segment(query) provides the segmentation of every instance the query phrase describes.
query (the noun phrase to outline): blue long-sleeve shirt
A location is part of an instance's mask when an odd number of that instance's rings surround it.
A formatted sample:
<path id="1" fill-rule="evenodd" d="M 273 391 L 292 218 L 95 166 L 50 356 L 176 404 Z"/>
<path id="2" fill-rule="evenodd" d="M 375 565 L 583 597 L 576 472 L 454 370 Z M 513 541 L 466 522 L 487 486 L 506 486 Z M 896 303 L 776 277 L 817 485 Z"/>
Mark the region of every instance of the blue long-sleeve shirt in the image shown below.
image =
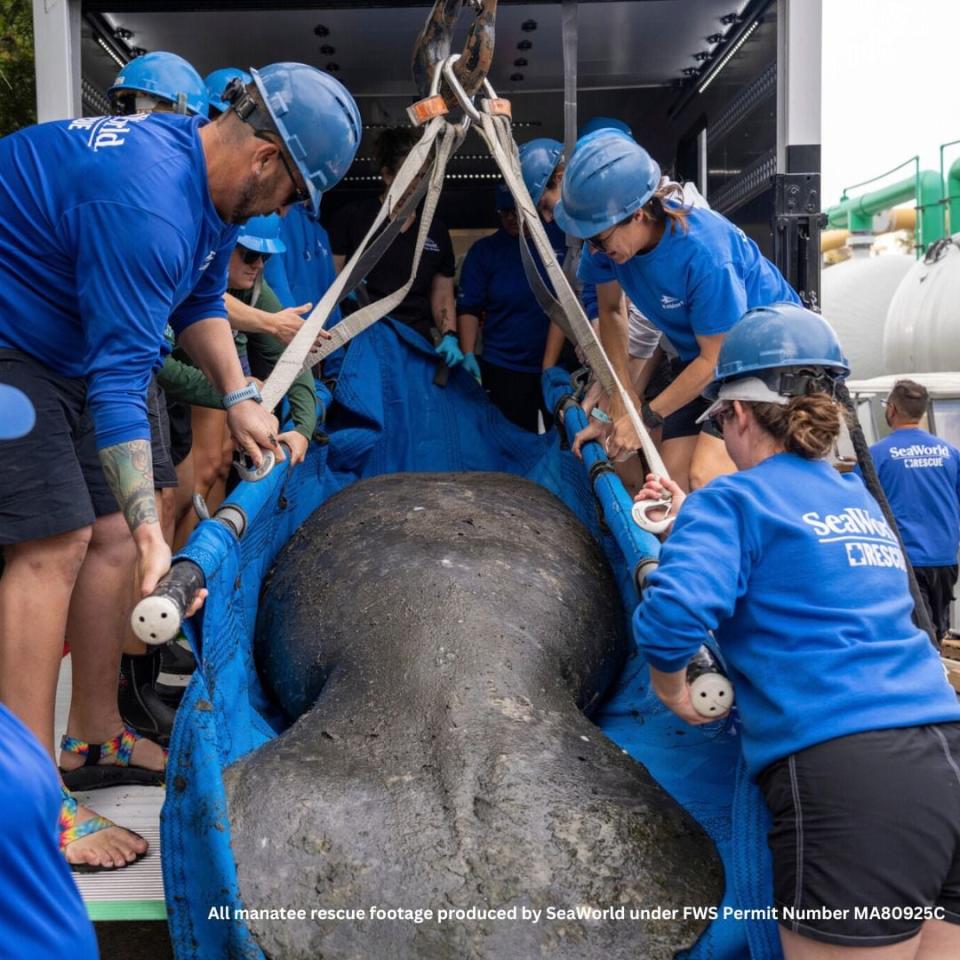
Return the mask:
<path id="1" fill-rule="evenodd" d="M 948 566 L 956 564 L 960 545 L 960 451 L 940 438 L 918 428 L 897 429 L 870 448 L 880 481 L 896 520 L 910 560 L 914 566 Z"/>
<path id="2" fill-rule="evenodd" d="M 284 307 L 292 307 L 310 303 L 315 307 L 336 277 L 328 234 L 321 224 L 306 207 L 299 205 L 291 208 L 281 220 L 280 238 L 286 246 L 286 252 L 271 257 L 264 269 L 264 277 Z M 329 317 L 326 327 L 333 326 L 342 317 L 338 305 Z"/>
<path id="3" fill-rule="evenodd" d="M 743 723 L 742 752 L 753 777 L 777 759 L 826 740 L 863 731 L 960 720 L 960 707 L 927 636 L 911 622 L 912 605 L 902 553 L 878 506 L 857 477 L 840 475 L 828 464 L 780 453 L 745 471 L 716 479 L 686 499 L 633 618 L 636 640 L 651 664 L 664 672 L 681 671 L 712 630 L 731 674 Z"/>
<path id="4" fill-rule="evenodd" d="M 148 380 L 164 349 L 164 329 L 168 321 L 178 334 L 200 319 L 227 317 L 223 301 L 228 261 L 237 232 L 222 221 L 210 198 L 199 130 L 204 120 L 163 114 L 58 121 L 31 127 L 0 140 L 0 346 L 22 351 L 62 376 L 85 379 L 99 448 L 150 436 L 145 401 Z"/>
<path id="5" fill-rule="evenodd" d="M 695 208 L 689 210 L 687 231 L 668 225 L 657 245 L 648 252 L 635 255 L 620 265 L 604 254 L 586 248 L 579 267 L 579 277 L 585 283 L 600 284 L 616 280 L 639 310 L 669 338 L 683 361 L 693 360 L 701 352 L 696 337 L 726 333 L 748 309 L 781 301 L 799 303 L 799 298 L 774 265 L 764 258 L 756 244 L 726 218 L 709 209 Z"/>

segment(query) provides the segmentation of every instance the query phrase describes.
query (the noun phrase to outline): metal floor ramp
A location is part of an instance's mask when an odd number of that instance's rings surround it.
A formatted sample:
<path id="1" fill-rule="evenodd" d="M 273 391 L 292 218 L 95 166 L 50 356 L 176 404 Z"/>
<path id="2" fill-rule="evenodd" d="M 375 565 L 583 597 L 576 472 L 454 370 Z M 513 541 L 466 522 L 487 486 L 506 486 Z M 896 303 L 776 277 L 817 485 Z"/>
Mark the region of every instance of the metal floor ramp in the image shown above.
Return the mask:
<path id="1" fill-rule="evenodd" d="M 159 819 L 165 793 L 164 787 L 132 787 L 114 787 L 87 793 L 77 793 L 77 799 L 102 815 L 141 834 L 151 844 L 147 855 L 136 863 L 123 869 L 92 874 L 73 874 L 86 905 L 90 918 L 95 921 L 165 920 L 166 915 L 161 866 Z M 57 743 L 65 728 L 70 699 L 71 681 L 71 661 L 68 655 L 62 662 L 57 692 L 55 734 Z"/>

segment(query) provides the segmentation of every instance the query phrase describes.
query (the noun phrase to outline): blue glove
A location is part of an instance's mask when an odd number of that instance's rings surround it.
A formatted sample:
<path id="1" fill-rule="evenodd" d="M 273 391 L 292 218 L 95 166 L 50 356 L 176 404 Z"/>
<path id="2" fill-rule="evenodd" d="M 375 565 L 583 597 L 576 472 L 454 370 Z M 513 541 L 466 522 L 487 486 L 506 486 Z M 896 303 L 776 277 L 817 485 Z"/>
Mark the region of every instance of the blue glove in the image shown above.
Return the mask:
<path id="1" fill-rule="evenodd" d="M 452 368 L 456 366 L 464 360 L 464 355 L 460 349 L 458 339 L 456 334 L 452 332 L 447 332 L 443 337 L 435 349 L 437 354 L 441 357 L 448 367 Z"/>
<path id="2" fill-rule="evenodd" d="M 479 384 L 482 384 L 481 372 L 475 354 L 471 352 L 463 355 L 463 368 L 476 379 Z"/>

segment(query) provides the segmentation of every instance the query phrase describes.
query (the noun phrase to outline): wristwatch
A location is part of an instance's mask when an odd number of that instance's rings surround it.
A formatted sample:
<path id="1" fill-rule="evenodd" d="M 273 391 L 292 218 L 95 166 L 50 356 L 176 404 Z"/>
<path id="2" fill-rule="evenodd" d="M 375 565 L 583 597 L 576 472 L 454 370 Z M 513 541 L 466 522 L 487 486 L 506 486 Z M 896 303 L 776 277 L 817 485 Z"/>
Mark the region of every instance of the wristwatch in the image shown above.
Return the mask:
<path id="1" fill-rule="evenodd" d="M 245 386 L 239 389 L 235 390 L 223 395 L 222 400 L 223 408 L 227 409 L 241 402 L 248 400 L 254 400 L 259 403 L 262 403 L 262 398 L 259 390 L 257 386 L 254 382 L 248 382 Z"/>
<path id="2" fill-rule="evenodd" d="M 659 414 L 652 410 L 649 402 L 644 402 L 641 406 L 640 414 L 643 422 L 646 427 L 651 430 L 656 429 L 662 426 L 664 422 L 664 418 Z"/>

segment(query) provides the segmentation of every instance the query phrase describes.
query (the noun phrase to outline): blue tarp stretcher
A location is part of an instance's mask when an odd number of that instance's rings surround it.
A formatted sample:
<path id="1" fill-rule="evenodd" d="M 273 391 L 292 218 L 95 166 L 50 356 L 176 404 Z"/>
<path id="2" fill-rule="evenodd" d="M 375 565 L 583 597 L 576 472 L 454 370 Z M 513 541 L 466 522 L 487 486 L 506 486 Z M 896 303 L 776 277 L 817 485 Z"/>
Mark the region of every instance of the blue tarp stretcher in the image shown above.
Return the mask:
<path id="1" fill-rule="evenodd" d="M 183 553 L 204 570 L 210 594 L 202 614 L 185 626 L 202 658 L 180 708 L 170 750 L 166 800 L 161 821 L 165 889 L 171 934 L 177 960 L 263 957 L 243 921 L 211 918 L 213 908 L 230 917 L 242 904 L 230 842 L 230 825 L 222 778 L 224 768 L 282 732 L 280 716 L 263 691 L 254 664 L 252 648 L 260 588 L 277 555 L 300 524 L 335 492 L 362 478 L 396 472 L 501 471 L 523 476 L 550 490 L 572 510 L 603 545 L 620 584 L 626 615 L 638 601 L 633 575 L 639 561 L 656 556 L 657 542 L 630 520 L 630 498 L 613 474 L 595 466 L 598 483 L 592 488 L 587 468 L 602 458 L 594 444 L 585 465 L 573 457 L 557 430 L 536 437 L 504 420 L 469 374 L 454 369 L 445 388 L 434 385 L 437 357 L 417 334 L 386 319 L 356 338 L 343 356 L 333 398 L 321 387 L 321 400 L 328 409 L 329 443 L 314 443 L 305 462 L 290 472 L 284 464 L 257 484 L 241 484 L 228 499 L 244 511 L 249 525 L 239 542 L 222 523 L 203 521 Z M 636 759 L 707 830 L 725 866 L 726 888 L 719 914 L 684 960 L 777 960 L 781 955 L 775 922 L 724 917 L 724 909 L 760 911 L 773 902 L 765 807 L 758 790 L 745 776 L 735 718 L 694 729 L 663 708 L 649 687 L 647 668 L 639 652 L 633 654 L 595 722 L 611 740 Z M 557 368 L 544 374 L 544 391 L 552 408 L 572 391 L 568 376 Z M 586 423 L 574 407 L 566 416 L 568 429 Z"/>

